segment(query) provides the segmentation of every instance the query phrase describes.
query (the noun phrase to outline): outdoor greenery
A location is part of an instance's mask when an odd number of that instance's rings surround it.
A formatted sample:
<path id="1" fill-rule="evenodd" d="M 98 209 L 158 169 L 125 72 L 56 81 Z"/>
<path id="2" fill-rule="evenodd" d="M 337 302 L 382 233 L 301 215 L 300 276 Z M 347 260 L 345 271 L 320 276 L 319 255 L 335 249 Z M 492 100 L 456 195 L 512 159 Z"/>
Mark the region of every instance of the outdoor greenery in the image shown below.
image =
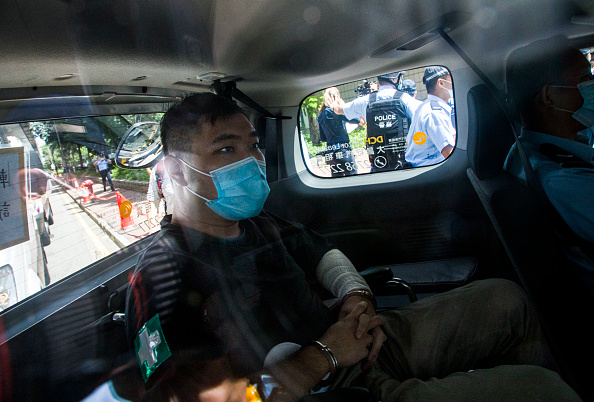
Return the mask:
<path id="1" fill-rule="evenodd" d="M 142 181 L 149 182 L 150 176 L 146 169 L 125 169 L 117 167 L 114 167 L 111 172 L 112 178 L 116 179 L 127 180 Z"/>
<path id="2" fill-rule="evenodd" d="M 101 152 L 114 153 L 122 137 L 133 124 L 146 121 L 160 121 L 164 113 L 151 113 L 149 114 L 123 115 L 104 116 L 46 121 L 30 122 L 29 128 L 34 136 L 39 138 L 45 143 L 40 149 L 45 169 L 61 173 L 65 170 L 85 171 L 91 175 L 96 172 L 92 163 Z M 112 172 L 112 177 L 122 179 L 148 181 L 149 176 L 146 170 L 133 170 L 114 168 Z"/>

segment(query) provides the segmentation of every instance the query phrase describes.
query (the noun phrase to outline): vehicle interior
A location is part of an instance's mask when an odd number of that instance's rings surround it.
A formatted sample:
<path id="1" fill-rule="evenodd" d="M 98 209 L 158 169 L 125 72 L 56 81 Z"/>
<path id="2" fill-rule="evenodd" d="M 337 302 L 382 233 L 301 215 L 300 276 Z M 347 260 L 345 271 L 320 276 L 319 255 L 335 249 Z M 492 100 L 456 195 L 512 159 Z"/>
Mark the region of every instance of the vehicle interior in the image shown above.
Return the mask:
<path id="1" fill-rule="evenodd" d="M 528 0 L 520 2 L 489 0 L 418 1 L 414 0 L 369 2 L 325 0 L 207 1 L 61 0 L 10 0 L 2 3 L 0 46 L 5 56 L 0 60 L 0 149 L 14 149 L 29 141 L 45 161 L 42 171 L 53 182 L 51 240 L 33 259 L 43 259 L 48 272 L 39 289 L 18 298 L 0 312 L 0 400 L 84 400 L 109 381 L 131 371 L 135 364 L 127 347 L 122 317 L 126 290 L 138 257 L 157 229 L 162 210 L 150 219 L 144 171 L 158 162 L 162 151 L 156 123 L 168 108 L 189 94 L 209 91 L 232 98 L 244 107 L 259 135 L 271 191 L 265 209 L 285 219 L 304 224 L 331 241 L 366 275 L 382 309 L 393 308 L 482 278 L 508 278 L 522 285 L 537 307 L 562 377 L 585 399 L 592 398 L 592 297 L 587 283 L 571 269 L 562 248 L 569 244 L 558 235 L 558 220 L 540 200 L 536 191 L 502 170 L 519 124 L 507 112 L 505 102 L 505 62 L 511 51 L 535 40 L 563 34 L 578 49 L 594 48 L 594 3 L 581 0 Z M 430 166 L 374 172 L 360 168 L 357 174 L 335 177 L 312 168 L 328 154 L 311 132 L 325 88 L 339 87 L 344 100 L 356 98 L 364 86 L 381 74 L 401 71 L 416 82 L 420 101 L 425 98 L 422 74 L 427 66 L 447 67 L 454 84 L 456 147 L 446 160 Z M 92 162 L 104 151 L 113 162 L 114 185 L 128 200 L 136 229 L 126 229 L 120 199 L 104 188 Z M 15 264 L 0 260 L 0 276 L 19 278 Z M 22 130 L 20 140 L 9 130 Z M 319 102 L 308 110 L 309 100 Z M 80 184 L 91 179 L 90 188 Z"/>

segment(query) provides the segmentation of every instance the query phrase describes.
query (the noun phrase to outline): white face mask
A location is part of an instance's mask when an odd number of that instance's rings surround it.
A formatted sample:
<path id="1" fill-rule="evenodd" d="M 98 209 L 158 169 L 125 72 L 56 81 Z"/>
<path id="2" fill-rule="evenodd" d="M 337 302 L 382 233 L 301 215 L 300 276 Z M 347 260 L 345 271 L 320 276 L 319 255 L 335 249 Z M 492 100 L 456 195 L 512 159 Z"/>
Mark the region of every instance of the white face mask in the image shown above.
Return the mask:
<path id="1" fill-rule="evenodd" d="M 444 87 L 448 92 L 450 100 L 451 98 L 452 100 L 454 96 L 453 92 L 453 90 L 454 89 L 450 89 Z M 444 82 L 446 82 L 451 84 L 453 88 L 453 83 L 447 80 L 443 79 L 441 80 Z"/>

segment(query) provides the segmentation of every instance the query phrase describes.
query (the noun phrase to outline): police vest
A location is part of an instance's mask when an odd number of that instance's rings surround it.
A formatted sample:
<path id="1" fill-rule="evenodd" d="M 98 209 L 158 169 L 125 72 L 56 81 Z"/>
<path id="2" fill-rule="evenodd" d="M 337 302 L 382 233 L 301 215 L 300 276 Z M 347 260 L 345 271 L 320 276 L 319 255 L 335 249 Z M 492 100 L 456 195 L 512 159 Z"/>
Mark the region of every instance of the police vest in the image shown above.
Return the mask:
<path id="1" fill-rule="evenodd" d="M 392 98 L 379 100 L 377 98 L 377 92 L 372 92 L 369 96 L 369 102 L 366 110 L 367 130 L 366 148 L 374 150 L 370 154 L 371 163 L 374 170 L 392 170 L 401 167 L 404 162 L 404 153 L 406 141 L 410 123 L 407 117 L 405 107 L 401 99 L 403 92 L 397 90 L 394 94 Z"/>

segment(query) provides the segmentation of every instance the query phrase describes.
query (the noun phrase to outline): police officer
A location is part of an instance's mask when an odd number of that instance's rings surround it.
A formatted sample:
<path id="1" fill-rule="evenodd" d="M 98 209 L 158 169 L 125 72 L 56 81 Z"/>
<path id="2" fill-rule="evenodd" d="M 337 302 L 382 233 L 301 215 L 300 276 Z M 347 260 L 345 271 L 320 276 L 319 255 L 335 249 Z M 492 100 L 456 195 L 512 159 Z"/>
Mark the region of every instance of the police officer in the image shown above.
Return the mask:
<path id="1" fill-rule="evenodd" d="M 415 81 L 414 81 L 410 79 L 404 79 L 402 83 L 402 91 L 406 92 L 407 93 L 414 98 L 416 98 L 417 90 Z"/>
<path id="2" fill-rule="evenodd" d="M 97 168 L 101 176 L 103 185 L 104 187 L 104 191 L 106 191 L 106 180 L 108 180 L 111 188 L 111 191 L 115 191 L 110 173 L 109 163 L 111 165 L 111 160 L 107 158 L 107 155 L 104 151 L 97 160 L 93 163 Z"/>
<path id="3" fill-rule="evenodd" d="M 418 107 L 422 104 L 422 101 L 420 101 L 416 99 L 417 93 L 417 87 L 415 81 L 414 81 L 410 79 L 405 79 L 402 83 L 402 91 L 409 94 L 413 99 L 414 97 L 414 102 L 410 102 L 410 107 L 412 110 L 412 115 L 414 118 L 414 113 Z M 412 121 L 412 116 L 411 119 Z"/>
<path id="4" fill-rule="evenodd" d="M 453 96 L 453 86 L 451 76 L 446 68 L 438 66 L 430 66 L 425 69 L 423 81 L 427 89 L 428 96 L 418 109 L 413 119 L 407 136 L 406 161 L 415 166 L 427 166 L 441 162 L 451 154 L 455 145 L 455 130 L 452 124 L 452 109 L 448 102 Z"/>
<path id="5" fill-rule="evenodd" d="M 393 170 L 404 166 L 404 146 L 410 123 L 416 106 L 421 103 L 408 94 L 397 90 L 404 72 L 397 72 L 378 76 L 379 90 L 365 96 L 359 97 L 348 103 L 338 101 L 332 105 L 332 110 L 338 114 L 343 114 L 349 119 L 364 117 L 367 123 L 367 137 L 366 141 L 367 151 L 370 157 L 371 172 Z"/>

